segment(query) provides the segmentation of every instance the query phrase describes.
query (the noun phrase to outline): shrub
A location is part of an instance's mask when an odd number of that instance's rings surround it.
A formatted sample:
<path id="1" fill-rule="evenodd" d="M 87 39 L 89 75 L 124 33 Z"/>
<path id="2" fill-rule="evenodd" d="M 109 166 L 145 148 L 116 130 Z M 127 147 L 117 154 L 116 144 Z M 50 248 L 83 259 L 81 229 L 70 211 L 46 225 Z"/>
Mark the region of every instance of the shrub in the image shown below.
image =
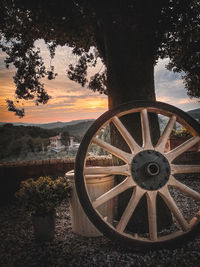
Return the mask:
<path id="1" fill-rule="evenodd" d="M 189 131 L 185 128 L 180 129 L 182 130 L 177 130 L 173 129 L 170 136 L 172 138 L 176 138 L 187 137 L 191 137 L 192 136 Z"/>
<path id="2" fill-rule="evenodd" d="M 45 214 L 52 212 L 55 208 L 61 204 L 61 202 L 69 196 L 70 185 L 64 178 L 60 178 L 53 180 L 49 177 L 41 177 L 36 180 L 31 178 L 25 181 L 22 181 L 20 187 L 19 191 L 15 195 L 20 202 L 25 210 L 34 214 L 40 215 Z"/>

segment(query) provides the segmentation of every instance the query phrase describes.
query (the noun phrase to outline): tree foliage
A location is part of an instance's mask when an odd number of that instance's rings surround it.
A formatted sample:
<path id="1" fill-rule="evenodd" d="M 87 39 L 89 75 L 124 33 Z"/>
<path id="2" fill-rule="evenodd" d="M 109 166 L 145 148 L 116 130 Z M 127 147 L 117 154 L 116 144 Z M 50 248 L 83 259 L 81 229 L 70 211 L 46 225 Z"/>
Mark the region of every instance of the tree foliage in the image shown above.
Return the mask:
<path id="1" fill-rule="evenodd" d="M 11 157 L 11 158 L 15 159 L 21 155 L 19 154 L 24 154 L 24 155 L 30 152 L 38 152 L 42 151 L 44 145 L 44 147 L 46 151 L 48 144 L 49 146 L 49 138 L 58 134 L 59 133 L 55 130 L 43 129 L 39 127 L 29 126 L 14 126 L 11 124 L 6 124 L 0 127 L 0 133 L 1 137 L 0 142 L 0 159 L 3 159 Z"/>
<path id="2" fill-rule="evenodd" d="M 66 45 L 72 48 L 74 53 L 79 58 L 77 64 L 68 66 L 67 74 L 70 79 L 101 93 L 109 94 L 108 74 L 107 70 L 113 67 L 110 58 L 109 40 L 115 32 L 119 41 L 122 30 L 130 36 L 137 36 L 136 50 L 144 43 L 144 37 L 149 46 L 147 54 L 152 53 L 154 65 L 159 58 L 165 58 L 169 57 L 170 61 L 167 68 L 176 72 L 181 72 L 187 89 L 188 95 L 192 97 L 200 97 L 200 18 L 199 14 L 200 4 L 199 0 L 152 0 L 148 1 L 140 0 L 98 1 L 76 0 L 37 0 L 33 1 L 19 0 L 1 0 L 0 33 L 2 50 L 8 54 L 5 61 L 7 68 L 12 63 L 18 69 L 13 79 L 16 85 L 15 98 L 24 99 L 35 99 L 36 104 L 47 102 L 50 97 L 44 88 L 41 79 L 45 77 L 55 79 L 54 67 L 46 68 L 40 54 L 39 49 L 35 47 L 35 40 L 44 39 L 50 52 L 50 58 L 54 57 L 56 47 Z M 104 68 L 88 80 L 87 71 L 89 66 L 96 66 L 98 58 L 102 60 Z M 14 104 L 7 106 L 18 115 L 23 115 L 23 111 L 19 112 Z"/>

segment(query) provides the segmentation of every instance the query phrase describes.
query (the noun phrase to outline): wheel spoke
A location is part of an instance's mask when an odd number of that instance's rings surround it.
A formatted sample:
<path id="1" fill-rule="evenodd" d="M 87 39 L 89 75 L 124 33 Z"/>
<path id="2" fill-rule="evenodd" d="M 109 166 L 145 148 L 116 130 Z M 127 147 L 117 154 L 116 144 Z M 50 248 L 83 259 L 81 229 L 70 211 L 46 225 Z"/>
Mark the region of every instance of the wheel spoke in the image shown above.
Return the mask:
<path id="1" fill-rule="evenodd" d="M 171 164 L 171 173 L 174 174 L 183 173 L 181 174 L 188 173 L 200 173 L 200 165 L 177 165 Z"/>
<path id="2" fill-rule="evenodd" d="M 177 157 L 186 151 L 193 146 L 198 142 L 200 141 L 200 137 L 199 136 L 195 136 L 191 138 L 180 145 L 171 151 L 166 154 L 166 156 L 170 162 Z"/>
<path id="3" fill-rule="evenodd" d="M 127 165 L 124 165 L 120 166 L 115 166 L 97 167 L 96 166 L 90 167 L 85 167 L 84 170 L 84 175 L 103 175 L 101 174 L 110 175 L 123 175 L 127 176 L 130 175 L 129 166 Z"/>
<path id="4" fill-rule="evenodd" d="M 117 157 L 130 164 L 132 160 L 132 154 L 130 154 L 121 150 L 122 149 L 119 149 L 106 142 L 95 137 L 92 140 L 93 143 L 101 147 L 106 150 L 106 151 L 111 153 L 111 154 L 116 156 Z"/>
<path id="5" fill-rule="evenodd" d="M 156 203 L 157 191 L 151 191 L 153 192 L 148 192 L 146 193 L 147 199 L 148 211 L 148 215 L 149 229 L 150 239 L 153 241 L 157 240 L 157 218 L 156 207 Z"/>
<path id="6" fill-rule="evenodd" d="M 151 149 L 153 148 L 151 140 L 151 136 L 150 131 L 148 115 L 147 109 L 143 109 L 140 114 L 141 114 L 141 119 L 142 131 L 143 143 L 143 147 L 146 149 Z"/>
<path id="7" fill-rule="evenodd" d="M 122 182 L 111 189 L 99 197 L 94 201 L 92 203 L 94 208 L 96 208 L 104 203 L 109 200 L 123 192 L 129 188 L 133 187 L 135 185 L 133 181 L 130 177 L 127 177 L 126 179 L 122 181 Z"/>
<path id="8" fill-rule="evenodd" d="M 140 200 L 143 195 L 144 195 L 145 191 L 138 187 L 135 187 L 135 188 L 127 206 L 117 226 L 117 231 L 122 232 L 123 232 L 127 225 L 132 215 Z"/>
<path id="9" fill-rule="evenodd" d="M 182 183 L 178 181 L 172 176 L 170 178 L 169 185 L 175 188 L 185 194 L 199 201 L 200 201 L 200 193 L 199 193 L 196 191 L 190 188 Z"/>
<path id="10" fill-rule="evenodd" d="M 141 149 L 141 148 L 134 139 L 128 131 L 120 120 L 117 116 L 116 116 L 112 118 L 112 121 L 124 139 L 128 145 L 131 150 L 131 152 L 136 154 L 137 153 L 142 150 Z"/>
<path id="11" fill-rule="evenodd" d="M 159 190 L 159 193 L 167 205 L 170 210 L 173 214 L 176 220 L 177 220 L 183 231 L 185 231 L 189 230 L 189 225 L 183 216 L 181 212 L 177 206 L 175 202 L 171 196 L 169 192 L 167 187 L 163 187 L 163 188 Z"/>
<path id="12" fill-rule="evenodd" d="M 171 132 L 172 132 L 172 130 L 176 121 L 176 116 L 173 115 L 168 122 L 167 126 L 165 128 L 163 133 L 161 137 L 159 138 L 158 143 L 157 143 L 155 148 L 160 152 L 164 152 L 165 147 Z"/>

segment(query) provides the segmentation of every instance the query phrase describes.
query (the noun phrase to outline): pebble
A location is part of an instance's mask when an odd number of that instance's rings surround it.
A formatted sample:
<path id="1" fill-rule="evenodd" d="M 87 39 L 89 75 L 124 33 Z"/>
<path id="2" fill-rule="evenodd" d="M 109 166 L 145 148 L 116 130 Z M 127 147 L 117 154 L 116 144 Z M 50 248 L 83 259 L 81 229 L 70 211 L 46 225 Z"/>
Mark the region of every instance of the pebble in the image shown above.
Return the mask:
<path id="1" fill-rule="evenodd" d="M 182 244 L 182 247 L 174 249 L 162 249 L 153 251 L 139 252 L 131 252 L 125 248 L 119 246 L 115 246 L 112 241 L 103 236 L 94 238 L 82 237 L 73 233 L 71 229 L 71 223 L 68 203 L 64 202 L 57 210 L 56 227 L 56 235 L 53 241 L 42 244 L 35 241 L 33 233 L 30 215 L 26 213 L 14 201 L 4 206 L 0 207 L 0 266 L 3 267 L 63 267 L 83 266 L 90 267 L 96 266 L 101 267 L 120 267 L 139 266 L 143 267 L 147 266 L 151 267 L 174 266 L 190 267 L 191 266 L 199 266 L 200 256 L 200 235 L 186 244 Z M 197 206 L 192 200 L 190 206 L 179 198 L 178 206 L 182 206 L 185 213 L 190 214 L 192 210 Z M 200 191 L 200 184 L 198 181 L 192 184 L 195 190 Z M 187 176 L 187 182 L 192 181 L 192 177 Z M 174 190 L 172 194 L 177 195 Z"/>

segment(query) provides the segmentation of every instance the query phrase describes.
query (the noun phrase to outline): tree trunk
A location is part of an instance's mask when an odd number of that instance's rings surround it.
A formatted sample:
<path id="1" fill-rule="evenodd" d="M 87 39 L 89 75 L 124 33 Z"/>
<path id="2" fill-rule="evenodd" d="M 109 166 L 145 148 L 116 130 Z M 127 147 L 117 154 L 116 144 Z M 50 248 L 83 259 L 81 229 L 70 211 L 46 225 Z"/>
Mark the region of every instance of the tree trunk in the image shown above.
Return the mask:
<path id="1" fill-rule="evenodd" d="M 153 39 L 150 33 L 137 28 L 133 29 L 127 28 L 120 29 L 120 26 L 116 29 L 114 26 L 109 28 L 110 24 L 106 26 L 105 37 L 105 60 L 107 68 L 107 81 L 109 108 L 110 109 L 114 108 L 121 104 L 136 100 L 156 100 L 154 84 L 154 69 L 153 46 Z M 143 232 L 147 232 L 148 230 L 147 205 L 145 196 L 140 202 L 131 219 L 128 225 L 129 229 L 133 231 Z M 140 117 L 135 115 L 128 115 L 124 118 L 123 122 L 126 127 L 140 145 L 142 145 L 141 126 Z M 167 227 L 171 225 L 171 214 L 162 199 L 159 199 L 157 203 L 158 211 L 158 230 Z M 111 127 L 111 141 L 113 145 L 124 150 L 129 151 L 129 149 L 124 141 L 114 127 Z M 160 134 L 157 116 L 150 114 L 150 118 L 149 118 L 151 126 L 151 134 L 155 138 L 151 141 L 156 144 Z M 118 216 L 120 217 L 127 204 L 127 199 L 129 199 L 131 195 L 131 190 L 127 192 L 128 190 L 119 197 L 119 205 Z M 121 164 L 118 159 L 114 158 L 114 164 Z M 139 228 L 135 226 L 139 224 Z"/>

